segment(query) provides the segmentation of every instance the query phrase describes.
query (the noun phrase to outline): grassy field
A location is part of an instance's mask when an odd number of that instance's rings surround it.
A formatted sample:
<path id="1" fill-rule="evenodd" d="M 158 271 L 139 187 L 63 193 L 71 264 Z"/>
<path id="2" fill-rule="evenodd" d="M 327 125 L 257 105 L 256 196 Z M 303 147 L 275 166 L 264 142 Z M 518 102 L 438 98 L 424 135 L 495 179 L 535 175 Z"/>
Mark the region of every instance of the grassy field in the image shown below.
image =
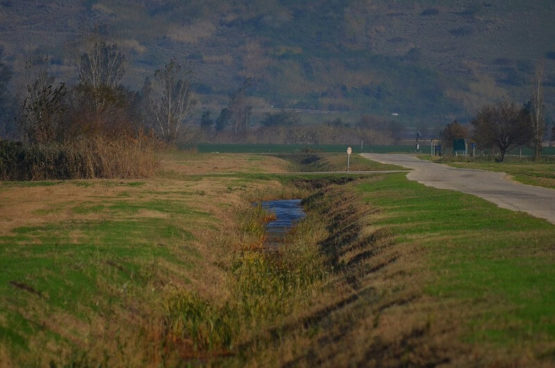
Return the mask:
<path id="1" fill-rule="evenodd" d="M 206 144 L 208 143 L 180 147 L 184 149 L 195 149 L 199 152 L 204 153 L 212 153 L 216 152 L 223 153 L 288 153 L 311 152 L 321 152 L 346 153 L 347 145 L 335 145 L 325 144 L 317 145 L 295 144 Z M 383 153 L 398 152 L 414 152 L 414 145 L 409 145 L 373 146 L 363 146 L 363 152 Z M 359 145 L 352 145 L 353 153 L 360 153 L 361 149 Z"/>
<path id="2" fill-rule="evenodd" d="M 246 198 L 283 195 L 282 185 L 275 180 L 243 180 L 242 173 L 285 170 L 286 162 L 271 157 L 263 161 L 252 156 L 216 157 L 175 153 L 164 155 L 159 176 L 138 181 L 119 180 L 58 181 L 52 182 L 0 182 L 0 248 L 2 253 L 0 283 L 0 361 L 21 365 L 36 364 L 44 367 L 50 360 L 75 361 L 85 357 L 93 362 L 105 355 L 110 357 L 112 364 L 141 366 L 140 361 L 157 361 L 159 353 L 144 346 L 161 344 L 164 338 L 156 321 L 163 316 L 164 303 L 179 289 L 194 292 L 204 298 L 222 297 L 222 286 L 227 274 L 215 263 L 229 251 L 221 236 L 232 242 L 241 240 L 236 233 L 236 222 L 230 214 L 251 206 Z M 201 177 L 204 171 L 238 172 L 237 176 Z M 143 349 L 143 353 L 136 353 L 137 346 Z"/>
<path id="3" fill-rule="evenodd" d="M 311 172 L 342 171 L 347 171 L 347 155 L 325 152 L 327 153 L 287 153 L 275 154 L 275 156 L 290 162 L 290 171 Z M 368 160 L 356 154 L 352 154 L 349 163 L 350 171 L 369 171 L 392 170 L 398 170 L 403 168 L 393 165 L 388 165 Z"/>
<path id="4" fill-rule="evenodd" d="M 329 206 L 320 207 L 318 212 L 334 219 L 331 237 L 320 242 L 321 250 L 332 260 L 332 276 L 327 279 L 328 287 L 343 295 L 341 301 L 327 296 L 330 307 L 304 331 L 291 338 L 298 350 L 282 348 L 272 357 L 293 356 L 285 364 L 304 366 L 437 366 L 526 366 L 551 367 L 555 361 L 555 313 L 552 307 L 555 301 L 553 245 L 555 227 L 543 220 L 502 209 L 484 200 L 457 192 L 433 189 L 407 180 L 402 173 L 365 178 L 319 191 Z"/>
<path id="5" fill-rule="evenodd" d="M 404 174 L 374 175 L 279 175 L 293 169 L 342 170 L 344 155 L 320 154 L 317 160 L 303 163 L 303 157 L 238 154 L 199 154 L 174 152 L 162 154 L 160 172 L 153 178 L 137 180 L 103 180 L 0 183 L 0 366 L 182 366 L 186 365 L 247 366 L 341 366 L 353 365 L 416 366 L 445 364 L 455 366 L 550 366 L 555 360 L 555 339 L 553 243 L 555 227 L 544 221 L 502 209 L 480 199 L 455 192 L 431 189 L 404 179 Z M 303 198 L 308 217 L 291 233 L 286 246 L 274 252 L 261 251 L 268 214 L 252 202 L 282 198 Z M 384 169 L 383 165 L 353 158 L 362 169 Z"/>
<path id="6" fill-rule="evenodd" d="M 478 159 L 474 160 L 465 158 L 447 157 L 446 158 L 434 159 L 434 161 L 447 164 L 454 167 L 465 168 L 478 169 L 501 172 L 505 172 L 514 178 L 514 180 L 527 184 L 541 186 L 549 188 L 555 188 L 555 159 L 551 158 L 545 158 L 541 161 L 536 162 L 528 158 L 507 157 L 503 162 L 496 162 L 492 160 L 484 160 Z M 422 155 L 420 158 L 427 159 L 431 157 Z"/>
<path id="7" fill-rule="evenodd" d="M 555 335 L 555 272 L 553 255 L 555 234 L 555 227 L 543 220 L 502 209 L 481 199 L 455 192 L 427 188 L 420 184 L 408 181 L 400 175 L 393 175 L 380 182 L 359 184 L 358 188 L 369 202 L 382 208 L 383 214 L 376 224 L 387 226 L 397 235 L 398 241 L 422 249 L 427 255 L 425 262 L 429 279 L 425 289 L 426 294 L 443 303 L 454 302 L 464 318 L 459 318 L 455 323 L 465 341 L 499 347 L 516 360 L 530 354 L 535 358 L 549 356 L 553 359 Z"/>

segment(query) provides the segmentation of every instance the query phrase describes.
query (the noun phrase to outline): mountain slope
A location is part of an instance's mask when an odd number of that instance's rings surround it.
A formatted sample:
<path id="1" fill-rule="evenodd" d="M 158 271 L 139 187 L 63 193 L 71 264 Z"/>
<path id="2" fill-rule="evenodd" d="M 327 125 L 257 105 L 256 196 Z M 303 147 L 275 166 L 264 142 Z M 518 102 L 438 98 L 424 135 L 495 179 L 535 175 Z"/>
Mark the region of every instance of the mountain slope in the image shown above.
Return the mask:
<path id="1" fill-rule="evenodd" d="M 129 54 L 130 63 L 126 83 L 138 87 L 143 78 L 172 57 L 189 62 L 194 71 L 197 94 L 205 107 L 217 109 L 226 103 L 227 95 L 249 77 L 255 81 L 251 92 L 255 105 L 260 111 L 271 110 L 271 106 L 357 114 L 366 113 L 390 116 L 394 111 L 402 121 L 420 124 L 443 123 L 455 118 L 468 118 L 483 103 L 506 97 L 522 102 L 527 100 L 537 60 L 545 58 L 547 114 L 555 107 L 555 46 L 552 41 L 555 37 L 555 3 L 548 0 L 527 1 L 523 0 L 460 1 L 310 0 L 299 2 L 291 0 L 223 1 L 219 0 L 165 1 L 97 0 L 51 0 L 47 1 L 15 0 L 0 2 L 0 41 L 22 75 L 25 58 L 34 53 L 52 55 L 53 67 L 60 75 L 71 75 L 80 54 L 93 33 L 115 41 Z"/>

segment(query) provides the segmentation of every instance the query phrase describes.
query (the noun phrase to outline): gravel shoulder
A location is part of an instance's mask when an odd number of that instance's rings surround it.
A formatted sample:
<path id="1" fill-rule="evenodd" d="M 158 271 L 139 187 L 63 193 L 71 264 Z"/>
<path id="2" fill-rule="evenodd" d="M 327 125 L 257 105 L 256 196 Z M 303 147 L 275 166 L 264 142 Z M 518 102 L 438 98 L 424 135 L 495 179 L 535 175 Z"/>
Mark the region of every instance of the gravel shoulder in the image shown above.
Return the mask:
<path id="1" fill-rule="evenodd" d="M 471 169 L 465 169 L 455 168 L 444 165 L 422 160 L 407 154 L 372 154 L 366 153 L 360 155 L 371 160 L 386 164 L 392 164 L 402 166 L 411 169 L 406 178 L 435 188 L 455 190 L 478 196 L 496 204 L 502 208 L 529 213 L 533 216 L 545 219 L 555 225 L 555 190 L 517 183 L 511 180 L 503 173 Z"/>

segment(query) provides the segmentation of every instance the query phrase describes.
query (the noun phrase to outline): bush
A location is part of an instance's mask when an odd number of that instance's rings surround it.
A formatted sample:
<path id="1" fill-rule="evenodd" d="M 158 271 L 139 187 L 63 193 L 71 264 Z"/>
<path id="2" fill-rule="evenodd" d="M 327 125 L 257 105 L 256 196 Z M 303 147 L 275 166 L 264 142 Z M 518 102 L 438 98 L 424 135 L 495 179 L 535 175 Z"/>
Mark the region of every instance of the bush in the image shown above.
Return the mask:
<path id="1" fill-rule="evenodd" d="M 137 137 L 111 140 L 104 137 L 96 137 L 77 141 L 69 144 L 25 145 L 19 142 L 0 141 L 0 180 L 35 180 L 58 179 L 95 178 L 113 178 L 142 177 L 152 175 L 157 165 L 154 153 L 155 148 L 155 141 L 149 137 L 139 134 Z"/>

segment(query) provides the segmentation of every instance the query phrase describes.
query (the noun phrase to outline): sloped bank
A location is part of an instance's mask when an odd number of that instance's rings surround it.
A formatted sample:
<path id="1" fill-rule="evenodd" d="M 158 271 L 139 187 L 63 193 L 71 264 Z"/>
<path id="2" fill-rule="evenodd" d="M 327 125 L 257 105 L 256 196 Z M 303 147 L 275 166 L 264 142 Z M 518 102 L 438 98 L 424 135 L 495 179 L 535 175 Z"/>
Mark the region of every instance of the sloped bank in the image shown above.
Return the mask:
<path id="1" fill-rule="evenodd" d="M 388 227 L 374 225 L 376 218 L 383 216 L 378 209 L 366 203 L 355 187 L 362 182 L 379 182 L 384 177 L 375 177 L 370 179 L 358 179 L 346 178 L 325 184 L 314 182 L 310 183 L 318 189 L 304 201 L 309 216 L 317 216 L 324 219 L 327 232 L 326 237 L 318 242 L 318 248 L 324 259 L 324 265 L 330 271 L 327 283 L 319 296 L 319 306 L 309 311 L 301 320 L 304 331 L 315 331 L 302 349 L 298 349 L 283 365 L 288 366 L 403 366 L 434 366 L 450 362 L 453 356 L 463 352 L 464 348 L 451 338 L 445 339 L 454 331 L 439 331 L 430 322 L 430 317 L 421 311 L 426 304 L 423 289 L 426 275 L 422 272 L 422 249 L 412 249 L 399 243 Z M 294 345 L 299 346 L 305 340 L 299 339 Z M 449 347 L 444 343 L 449 340 Z"/>
<path id="2" fill-rule="evenodd" d="M 371 225 L 380 212 L 364 202 L 353 186 L 360 181 L 378 181 L 380 177 L 369 179 L 336 176 L 317 179 L 291 179 L 297 193 L 307 193 L 302 203 L 308 215 L 289 236 L 285 244 L 276 252 L 263 252 L 257 245 L 263 244 L 265 212 L 259 208 L 248 208 L 242 214 L 237 228 L 242 242 L 222 265 L 228 270 L 229 299 L 222 301 L 208 301 L 189 294 L 177 295 L 167 303 L 168 307 L 163 323 L 168 344 L 185 362 L 231 366 L 330 366 L 363 365 L 397 366 L 405 364 L 433 366 L 450 361 L 453 345 L 448 352 L 440 341 L 433 340 L 442 333 L 434 330 L 429 320 L 411 306 L 423 300 L 422 285 L 418 267 L 418 252 L 398 246 L 388 228 Z"/>
<path id="3" fill-rule="evenodd" d="M 540 332 L 548 328 L 515 323 L 515 316 L 497 301 L 499 292 L 511 295 L 497 288 L 503 284 L 486 285 L 481 280 L 504 280 L 504 274 L 496 274 L 489 269 L 480 269 L 480 265 L 495 258 L 492 267 L 508 258 L 527 252 L 529 239 L 538 239 L 534 252 L 548 251 L 545 241 L 554 233 L 540 221 L 495 208 L 487 202 L 457 193 L 429 189 L 406 180 L 405 175 L 377 175 L 372 177 L 336 176 L 283 178 L 283 198 L 304 197 L 303 204 L 308 216 L 295 229 L 276 253 L 261 250 L 264 240 L 264 224 L 268 214 L 260 207 L 252 207 L 253 197 L 246 198 L 247 207 L 239 212 L 235 240 L 220 245 L 222 249 L 235 249 L 220 263 L 228 275 L 228 299 L 215 301 L 203 300 L 193 295 L 179 295 L 171 301 L 164 322 L 170 348 L 178 352 L 181 363 L 223 366 L 339 367 L 344 366 L 376 367 L 495 366 L 550 366 L 550 340 L 548 335 L 537 334 L 514 340 L 524 342 L 524 347 L 504 343 L 495 345 L 482 337 L 492 328 L 511 330 L 531 327 Z M 503 244 L 493 241 L 507 232 L 508 224 L 521 221 L 514 235 L 504 235 Z M 482 241 L 477 249 L 473 244 L 483 238 L 484 228 L 494 232 L 493 238 Z M 439 216 L 446 212 L 468 215 L 446 221 Z M 471 223 L 464 218 L 477 218 L 476 213 L 490 213 L 489 218 Z M 457 264 L 474 267 L 473 273 L 461 272 Z M 540 287 L 535 278 L 527 278 L 521 282 Z M 512 318 L 503 324 L 498 323 L 499 318 Z M 530 267 L 523 263 L 518 270 L 525 271 Z M 482 278 L 475 281 L 473 276 L 477 271 Z M 518 252 L 506 253 L 507 246 Z M 542 289 L 550 290 L 547 281 Z M 541 253 L 544 260 L 549 253 Z"/>

